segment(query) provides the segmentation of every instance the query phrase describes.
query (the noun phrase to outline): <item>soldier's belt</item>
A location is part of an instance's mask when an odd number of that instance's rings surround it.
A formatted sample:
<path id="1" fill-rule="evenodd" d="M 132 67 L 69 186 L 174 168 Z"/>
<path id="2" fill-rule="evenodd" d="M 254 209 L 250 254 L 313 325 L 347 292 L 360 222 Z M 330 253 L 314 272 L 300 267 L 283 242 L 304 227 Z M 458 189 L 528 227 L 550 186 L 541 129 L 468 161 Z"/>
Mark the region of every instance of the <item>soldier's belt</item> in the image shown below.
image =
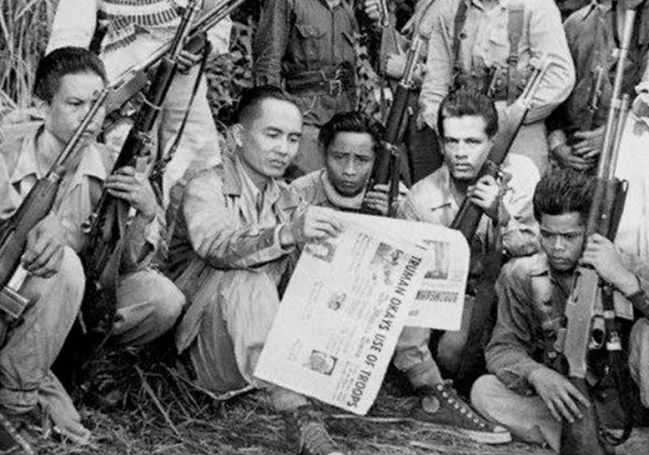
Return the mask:
<path id="1" fill-rule="evenodd" d="M 286 79 L 286 88 L 289 92 L 306 91 L 313 91 L 325 93 L 331 96 L 337 96 L 348 90 L 354 89 L 354 76 L 351 70 L 340 68 L 333 71 L 319 71 L 303 72 Z"/>

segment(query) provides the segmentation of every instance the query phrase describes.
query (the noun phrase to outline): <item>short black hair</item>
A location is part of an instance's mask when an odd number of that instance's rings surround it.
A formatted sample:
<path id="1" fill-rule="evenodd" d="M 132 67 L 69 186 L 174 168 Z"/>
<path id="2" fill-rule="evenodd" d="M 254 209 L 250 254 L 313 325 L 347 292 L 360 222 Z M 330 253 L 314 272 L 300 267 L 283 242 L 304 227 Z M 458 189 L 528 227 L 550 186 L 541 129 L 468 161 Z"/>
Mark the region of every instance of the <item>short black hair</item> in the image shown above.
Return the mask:
<path id="1" fill-rule="evenodd" d="M 273 85 L 257 86 L 244 90 L 237 107 L 235 119 L 238 124 L 245 120 L 253 118 L 259 114 L 259 107 L 264 100 L 269 99 L 275 99 L 291 103 L 297 106 L 293 97 L 281 88 Z"/>
<path id="2" fill-rule="evenodd" d="M 439 108 L 437 122 L 437 130 L 442 139 L 444 135 L 443 121 L 449 117 L 480 116 L 486 121 L 486 133 L 488 137 L 492 138 L 498 130 L 498 114 L 493 100 L 478 90 L 463 87 L 457 90 L 451 91 L 442 101 Z"/>
<path id="3" fill-rule="evenodd" d="M 593 198 L 595 186 L 595 178 L 589 174 L 568 168 L 553 167 L 541 178 L 536 187 L 533 198 L 533 206 L 535 219 L 540 222 L 542 214 L 555 215 L 560 215 L 572 212 L 579 212 L 584 223 L 587 219 Z"/>
<path id="4" fill-rule="evenodd" d="M 349 111 L 335 114 L 329 121 L 322 126 L 319 134 L 318 139 L 325 152 L 333 141 L 338 133 L 343 132 L 366 133 L 370 135 L 374 142 L 374 150 L 376 153 L 376 147 L 380 145 L 384 138 L 385 132 L 383 125 L 373 119 L 369 116 L 359 111 Z"/>
<path id="5" fill-rule="evenodd" d="M 77 47 L 62 47 L 51 52 L 41 59 L 36 69 L 35 80 L 33 90 L 33 95 L 49 104 L 59 88 L 61 79 L 68 74 L 93 73 L 100 77 L 106 84 L 107 78 L 104 65 L 97 55 L 83 48 Z"/>

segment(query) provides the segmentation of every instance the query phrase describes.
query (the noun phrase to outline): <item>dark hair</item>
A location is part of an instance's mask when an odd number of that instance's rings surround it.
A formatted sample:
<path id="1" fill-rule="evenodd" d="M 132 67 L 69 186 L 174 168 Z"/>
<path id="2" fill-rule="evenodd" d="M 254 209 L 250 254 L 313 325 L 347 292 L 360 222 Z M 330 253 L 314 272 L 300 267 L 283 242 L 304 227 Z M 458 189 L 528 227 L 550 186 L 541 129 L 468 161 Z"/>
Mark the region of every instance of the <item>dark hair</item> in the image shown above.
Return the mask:
<path id="1" fill-rule="evenodd" d="M 272 85 L 263 85 L 247 89 L 243 92 L 237 107 L 235 119 L 239 123 L 246 119 L 250 120 L 259 114 L 259 107 L 264 100 L 269 99 L 275 99 L 291 103 L 297 106 L 294 99 L 285 91 L 279 87 Z"/>
<path id="2" fill-rule="evenodd" d="M 366 133 L 370 135 L 374 142 L 375 151 L 383 139 L 385 133 L 384 128 L 381 124 L 362 112 L 356 111 L 350 111 L 335 114 L 330 120 L 321 127 L 318 138 L 325 152 L 338 133 L 343 132 Z"/>
<path id="3" fill-rule="evenodd" d="M 595 185 L 595 180 L 593 176 L 568 168 L 564 169 L 552 168 L 543 176 L 536 186 L 533 199 L 534 216 L 539 222 L 543 214 L 554 215 L 559 215 L 572 212 L 579 212 L 583 220 L 587 219 L 593 197 Z"/>
<path id="4" fill-rule="evenodd" d="M 83 48 L 77 47 L 63 47 L 54 50 L 41 59 L 36 69 L 35 80 L 33 90 L 33 95 L 49 104 L 59 88 L 61 79 L 68 74 L 93 73 L 100 77 L 106 84 L 107 80 L 106 72 L 103 63 L 98 56 Z"/>
<path id="5" fill-rule="evenodd" d="M 482 117 L 486 123 L 486 134 L 491 138 L 495 135 L 498 129 L 498 114 L 493 100 L 479 91 L 473 89 L 461 88 L 461 89 L 450 92 L 443 100 L 439 108 L 437 122 L 437 130 L 442 139 L 444 135 L 443 121 L 447 118 L 451 117 L 478 116 Z"/>

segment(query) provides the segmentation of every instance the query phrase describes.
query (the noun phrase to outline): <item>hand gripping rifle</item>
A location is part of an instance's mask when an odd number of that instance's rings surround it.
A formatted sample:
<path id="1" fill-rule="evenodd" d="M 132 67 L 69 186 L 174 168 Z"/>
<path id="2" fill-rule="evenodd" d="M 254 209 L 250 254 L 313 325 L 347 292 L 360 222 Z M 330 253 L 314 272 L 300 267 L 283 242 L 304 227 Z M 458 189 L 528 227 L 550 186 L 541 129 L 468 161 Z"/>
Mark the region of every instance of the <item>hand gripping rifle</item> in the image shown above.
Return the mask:
<path id="1" fill-rule="evenodd" d="M 119 76 L 116 82 L 110 85 L 112 90 L 107 105 L 107 112 L 113 112 L 118 110 L 137 94 L 146 88 L 149 83 L 147 72 L 165 57 L 169 55 L 174 46 L 179 45 L 176 39 L 161 46 L 144 61 L 130 68 Z M 188 24 L 190 28 L 188 34 L 181 44 L 182 48 L 194 54 L 201 54 L 208 45 L 204 34 L 242 4 L 246 0 L 222 0 L 193 24 Z"/>
<path id="2" fill-rule="evenodd" d="M 85 131 L 97 112 L 102 106 L 108 94 L 108 90 L 104 89 L 97 98 L 45 176 L 37 181 L 12 217 L 0 226 L 0 310 L 4 319 L 14 321 L 20 318 L 29 303 L 28 299 L 19 294 L 19 290 L 27 277 L 28 273 L 20 264 L 26 245 L 28 233 L 44 218 L 49 214 L 52 209 L 62 179 L 65 173 L 65 166 L 68 160 L 76 150 Z M 0 332 L 5 331 L 3 326 Z M 5 325 L 0 321 L 1 326 Z"/>
<path id="3" fill-rule="evenodd" d="M 408 109 L 410 97 L 415 86 L 414 75 L 417 62 L 425 39 L 420 32 L 420 25 L 428 10 L 434 2 L 430 2 L 422 14 L 413 36 L 413 40 L 406 54 L 406 63 L 403 76 L 396 86 L 391 106 L 385 123 L 386 127 L 385 137 L 375 161 L 367 186 L 368 191 L 378 184 L 390 184 L 389 195 L 389 209 L 388 216 L 393 217 L 396 209 L 395 204 L 398 193 L 399 182 L 400 152 L 398 145 L 402 143 L 408 120 L 412 114 Z M 377 212 L 363 204 L 361 211 L 367 214 L 379 215 Z"/>
<path id="4" fill-rule="evenodd" d="M 590 395 L 586 379 L 589 368 L 587 357 L 591 350 L 606 348 L 608 356 L 608 367 L 613 373 L 621 400 L 628 391 L 619 383 L 628 379 L 625 375 L 625 361 L 616 320 L 612 286 L 601 279 L 592 267 L 578 266 L 575 281 L 565 309 L 566 326 L 558 337 L 560 350 L 569 370 L 564 372 L 585 397 Z M 627 183 L 615 179 L 615 171 L 628 103 L 628 95 L 621 96 L 625 63 L 633 30 L 635 10 L 627 10 L 625 14 L 625 25 L 617 63 L 610 110 L 608 114 L 603 144 L 599 160 L 595 190 L 586 226 L 585 239 L 597 232 L 611 240 L 615 237 L 626 194 Z M 595 406 L 582 410 L 584 417 L 571 424 L 563 422 L 560 453 L 566 455 L 576 455 L 580 454 L 597 455 L 606 453 L 603 446 L 616 445 L 627 439 L 631 430 L 632 423 L 628 415 L 624 434 L 619 438 L 613 438 L 610 434 L 600 431 Z M 603 310 L 603 317 L 598 315 L 599 304 Z M 628 403 L 622 403 L 625 411 L 629 412 Z"/>
<path id="5" fill-rule="evenodd" d="M 475 181 L 486 175 L 490 175 L 496 178 L 500 170 L 500 166 L 506 158 L 511 146 L 521 127 L 530 108 L 537 89 L 550 65 L 549 60 L 543 59 L 535 67 L 520 97 L 509 107 L 510 117 L 507 128 L 499 130 L 494 140 L 494 144 Z M 470 243 L 475 233 L 483 213 L 482 209 L 472 203 L 469 199 L 465 198 L 450 227 L 460 231 Z"/>
<path id="6" fill-rule="evenodd" d="M 492 325 L 495 294 L 493 286 L 501 267 L 502 259 L 502 251 L 494 251 L 483 259 L 485 274 L 469 292 L 475 294 L 480 303 L 473 306 L 470 318 L 468 338 L 464 348 L 456 378 L 457 387 L 461 390 L 465 388 L 468 390 L 476 378 L 476 373 L 484 370 L 484 358 L 483 347 Z M 511 117 L 507 127 L 499 130 L 494 140 L 494 144 L 475 181 L 485 175 L 491 175 L 496 179 L 500 171 L 500 166 L 505 159 L 517 134 L 521 127 L 530 108 L 537 90 L 550 64 L 546 58 L 535 62 L 535 67 L 521 95 L 514 103 L 509 106 Z M 460 231 L 470 244 L 483 215 L 483 210 L 471 202 L 467 196 L 461 205 L 450 227 Z"/>
<path id="7" fill-rule="evenodd" d="M 84 318 L 84 322 L 92 328 L 99 328 L 103 331 L 109 332 L 109 327 L 100 327 L 100 323 L 112 324 L 114 309 L 112 292 L 115 288 L 121 262 L 123 241 L 129 223 L 135 214 L 128 202 L 114 197 L 104 190 L 85 228 L 87 236 L 81 255 L 87 279 Z M 193 21 L 199 10 L 198 0 L 192 0 L 188 4 L 168 51 L 161 59 L 134 124 L 125 141 L 113 167 L 113 172 L 125 166 L 133 166 L 139 175 L 145 174 L 151 154 L 152 141 L 150 135 L 159 116 L 160 110 L 177 70 L 178 56 L 183 49 Z"/>

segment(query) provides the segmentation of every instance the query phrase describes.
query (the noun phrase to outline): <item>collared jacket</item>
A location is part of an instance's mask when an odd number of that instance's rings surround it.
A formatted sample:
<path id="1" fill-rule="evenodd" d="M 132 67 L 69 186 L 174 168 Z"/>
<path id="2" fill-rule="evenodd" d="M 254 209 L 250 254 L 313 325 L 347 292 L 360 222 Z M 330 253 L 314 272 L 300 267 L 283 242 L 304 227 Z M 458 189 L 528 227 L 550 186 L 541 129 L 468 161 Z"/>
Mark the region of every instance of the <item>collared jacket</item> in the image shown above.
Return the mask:
<path id="1" fill-rule="evenodd" d="M 619 41 L 613 26 L 620 23 L 614 19 L 614 13 L 610 3 L 593 2 L 570 15 L 564 24 L 568 45 L 576 67 L 576 85 L 570 95 L 548 119 L 548 127 L 550 131 L 560 129 L 567 133 L 584 129 L 583 121 L 592 115 L 591 130 L 604 125 L 608 114 L 612 92 Z M 649 4 L 645 4 L 639 8 L 626 62 L 622 88 L 622 93 L 633 93 L 635 86 L 643 80 L 647 69 L 647 52 L 649 48 Z M 593 96 L 593 90 L 596 86 L 597 74 L 601 70 L 603 75 L 599 89 L 599 108 L 592 114 L 588 111 Z"/>
<path id="2" fill-rule="evenodd" d="M 281 181 L 271 180 L 263 192 L 258 190 L 246 174 L 235 152 L 224 155 L 223 165 L 200 171 L 187 184 L 181 207 L 180 219 L 175 230 L 171 250 L 175 260 L 181 260 L 170 274 L 191 303 L 176 333 L 177 347 L 180 353 L 189 346 L 198 334 L 202 317 L 211 297 L 194 298 L 196 292 L 207 282 L 218 283 L 219 294 L 235 299 L 252 299 L 250 286 L 241 283 L 237 271 L 243 271 L 268 274 L 278 287 L 285 277 L 296 249 L 282 247 L 279 240 L 279 232 L 282 226 L 290 222 L 301 207 L 298 197 Z"/>
<path id="3" fill-rule="evenodd" d="M 364 191 L 358 195 L 353 197 L 346 197 L 338 193 L 327 177 L 327 172 L 324 168 L 305 175 L 293 181 L 290 186 L 301 199 L 305 203 L 316 206 L 328 207 L 337 210 L 349 211 L 354 212 L 360 211 L 364 195 Z"/>
<path id="4" fill-rule="evenodd" d="M 88 220 L 102 193 L 102 187 L 111 165 L 109 150 L 104 146 L 94 141 L 85 146 L 82 157 L 73 172 L 66 173 L 60 185 L 51 214 L 59 219 L 66 232 L 65 243 L 78 253 L 81 249 L 86 239 L 82 226 Z M 12 134 L 12 127 L 7 127 L 4 135 L 6 140 L 0 146 L 0 222 L 11 217 L 38 179 L 43 177 L 47 171 L 39 161 L 36 151 L 37 139 L 43 128 L 42 124 L 35 123 L 28 129 L 18 128 L 19 134 Z M 163 222 L 162 208 L 157 215 L 148 225 L 139 215 L 135 217 L 127 232 L 121 272 L 126 273 L 147 266 L 161 245 Z"/>
<path id="5" fill-rule="evenodd" d="M 500 182 L 502 190 L 497 223 L 486 216 L 482 217 L 471 246 L 473 259 L 494 249 L 497 241 L 510 256 L 521 256 L 531 254 L 538 250 L 537 231 L 537 224 L 533 216 L 532 199 L 535 186 L 540 178 L 538 171 L 529 158 L 510 154 L 503 164 Z M 445 163 L 438 170 L 415 184 L 401 203 L 398 212 L 398 216 L 406 219 L 450 226 L 460 208 L 450 190 L 451 180 L 450 171 Z"/>
<path id="6" fill-rule="evenodd" d="M 320 126 L 328 121 L 335 113 L 354 110 L 356 102 L 355 76 L 356 56 L 354 45 L 358 27 L 352 8 L 348 0 L 341 0 L 340 4 L 332 9 L 325 0 L 267 0 L 264 5 L 256 34 L 253 43 L 253 75 L 256 85 L 271 84 L 280 86 L 289 79 L 300 79 L 303 75 L 321 71 L 328 72 L 344 66 L 350 72 L 354 79 L 344 86 L 340 95 L 331 95 L 318 90 L 306 90 L 295 92 L 304 115 L 305 123 Z"/>
<path id="7" fill-rule="evenodd" d="M 427 14 L 433 18 L 428 45 L 427 69 L 422 88 L 420 100 L 423 120 L 435 130 L 439 105 L 451 87 L 454 77 L 455 58 L 453 48 L 455 33 L 460 37 L 459 60 L 458 64 L 468 75 L 479 66 L 488 67 L 495 65 L 506 68 L 510 50 L 508 31 L 508 5 L 516 1 L 524 7 L 522 35 L 518 45 L 517 66 L 518 72 L 529 72 L 528 66 L 532 58 L 547 57 L 551 64 L 536 93 L 532 108 L 526 118 L 527 125 L 543 119 L 568 96 L 574 84 L 575 75 L 573 64 L 562 28 L 559 11 L 553 0 L 499 0 L 492 10 L 485 10 L 481 0 L 436 0 Z M 462 31 L 455 31 L 455 19 L 460 2 L 467 2 L 466 20 Z M 499 101 L 497 106 L 502 117 L 507 118 L 507 108 L 504 101 Z"/>

